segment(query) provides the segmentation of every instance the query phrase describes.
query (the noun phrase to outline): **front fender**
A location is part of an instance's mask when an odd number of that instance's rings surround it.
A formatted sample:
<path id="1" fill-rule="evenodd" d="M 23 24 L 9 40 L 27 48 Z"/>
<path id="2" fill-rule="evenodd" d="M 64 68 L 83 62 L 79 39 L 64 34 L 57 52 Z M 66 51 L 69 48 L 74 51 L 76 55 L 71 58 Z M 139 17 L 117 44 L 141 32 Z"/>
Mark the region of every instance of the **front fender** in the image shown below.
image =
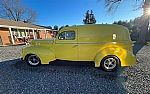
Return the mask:
<path id="1" fill-rule="evenodd" d="M 101 60 L 105 57 L 109 55 L 117 56 L 119 59 L 122 67 L 123 66 L 130 66 L 135 64 L 136 63 L 136 59 L 132 52 L 128 51 L 127 50 L 122 48 L 115 47 L 113 48 L 107 48 L 99 51 L 96 56 L 95 59 L 95 67 L 100 67 Z"/>
<path id="2" fill-rule="evenodd" d="M 41 60 L 41 64 L 49 64 L 50 61 L 52 61 L 56 60 L 54 52 L 49 48 L 37 46 L 29 46 L 31 47 L 27 47 L 22 50 L 22 58 L 25 59 L 25 56 L 29 54 L 33 54 L 37 55 L 40 59 Z"/>

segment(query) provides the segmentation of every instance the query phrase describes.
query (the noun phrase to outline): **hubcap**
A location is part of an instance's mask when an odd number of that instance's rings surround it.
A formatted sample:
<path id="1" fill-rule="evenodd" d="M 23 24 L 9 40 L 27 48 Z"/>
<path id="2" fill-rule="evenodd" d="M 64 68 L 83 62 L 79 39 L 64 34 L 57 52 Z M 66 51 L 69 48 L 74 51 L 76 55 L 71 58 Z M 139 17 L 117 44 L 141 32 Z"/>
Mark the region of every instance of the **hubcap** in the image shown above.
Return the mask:
<path id="1" fill-rule="evenodd" d="M 107 69 L 114 69 L 116 67 L 117 63 L 117 61 L 113 58 L 107 58 L 104 62 L 104 67 Z"/>
<path id="2" fill-rule="evenodd" d="M 39 58 L 35 55 L 30 55 L 28 58 L 28 60 L 29 64 L 34 65 L 38 65 L 40 63 Z"/>

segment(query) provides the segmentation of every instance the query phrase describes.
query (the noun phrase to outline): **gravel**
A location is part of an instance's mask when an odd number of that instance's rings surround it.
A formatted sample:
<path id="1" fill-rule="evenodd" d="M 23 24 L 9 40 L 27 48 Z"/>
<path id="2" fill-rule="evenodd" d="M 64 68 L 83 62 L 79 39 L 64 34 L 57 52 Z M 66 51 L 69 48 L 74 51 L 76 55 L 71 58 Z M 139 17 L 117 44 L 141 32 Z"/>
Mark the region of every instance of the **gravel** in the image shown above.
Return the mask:
<path id="1" fill-rule="evenodd" d="M 128 92 L 133 93 L 150 93 L 150 53 L 149 55 L 150 50 L 150 46 L 146 46 L 142 47 L 136 55 L 136 57 L 139 61 L 135 66 L 126 68 L 124 71 L 124 75 L 128 76 L 128 80 L 124 83 L 124 86 Z"/>
<path id="2" fill-rule="evenodd" d="M 137 93 L 149 93 L 150 91 L 150 56 L 149 51 L 150 53 L 150 46 L 145 46 L 140 49 L 136 56 L 139 61 L 135 66 L 128 67 L 121 70 L 120 71 L 111 73 L 105 72 L 97 68 L 94 68 L 94 63 L 92 62 L 81 62 L 57 61 L 51 63 L 51 64 L 47 65 L 43 65 L 36 67 L 31 67 L 24 63 L 19 60 L 21 56 L 21 49 L 27 46 L 11 46 L 9 47 L 0 47 L 0 94 L 31 94 L 29 93 L 36 94 L 44 94 L 42 93 L 51 94 L 73 94 L 71 93 L 80 94 L 125 94 L 132 93 L 130 94 Z"/>
<path id="3" fill-rule="evenodd" d="M 8 60 L 12 60 L 18 58 L 22 57 L 21 56 L 21 49 L 25 47 L 27 47 L 27 45 L 22 45 L 24 46 L 10 46 L 4 47 L 0 47 L 0 62 Z"/>

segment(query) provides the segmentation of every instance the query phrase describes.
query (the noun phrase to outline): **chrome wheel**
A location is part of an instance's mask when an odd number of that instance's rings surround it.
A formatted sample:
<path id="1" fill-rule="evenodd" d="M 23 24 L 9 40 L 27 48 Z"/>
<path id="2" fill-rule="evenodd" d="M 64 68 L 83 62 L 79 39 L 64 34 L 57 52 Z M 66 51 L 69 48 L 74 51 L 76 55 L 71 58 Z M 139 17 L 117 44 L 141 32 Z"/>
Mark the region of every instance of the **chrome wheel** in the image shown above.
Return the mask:
<path id="1" fill-rule="evenodd" d="M 106 71 L 114 71 L 119 68 L 120 68 L 120 61 L 118 57 L 114 56 L 107 56 L 103 58 L 101 62 L 101 66 L 103 70 L 104 69 Z"/>
<path id="2" fill-rule="evenodd" d="M 107 58 L 109 59 L 105 59 L 104 63 L 104 67 L 109 70 L 114 69 L 116 67 L 117 63 L 117 61 L 113 58 Z"/>
<path id="3" fill-rule="evenodd" d="M 29 57 L 28 55 L 27 62 L 28 64 L 34 66 L 36 66 L 40 64 L 40 60 L 39 57 L 38 57 L 35 55 L 30 55 Z"/>

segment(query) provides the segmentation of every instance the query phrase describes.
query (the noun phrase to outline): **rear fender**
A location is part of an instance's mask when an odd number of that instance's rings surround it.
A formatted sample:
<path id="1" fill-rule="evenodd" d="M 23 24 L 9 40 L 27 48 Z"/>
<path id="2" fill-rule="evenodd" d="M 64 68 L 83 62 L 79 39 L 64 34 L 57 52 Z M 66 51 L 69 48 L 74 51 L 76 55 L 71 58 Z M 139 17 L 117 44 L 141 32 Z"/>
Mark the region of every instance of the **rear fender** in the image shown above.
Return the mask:
<path id="1" fill-rule="evenodd" d="M 112 55 L 118 57 L 120 61 L 122 67 L 123 66 L 130 66 L 135 64 L 136 62 L 135 56 L 131 53 L 133 52 L 127 51 L 127 50 L 120 47 L 106 47 L 106 48 L 99 51 L 96 56 L 94 62 L 95 60 L 95 67 L 100 67 L 101 60 L 105 57 L 109 55 Z"/>

